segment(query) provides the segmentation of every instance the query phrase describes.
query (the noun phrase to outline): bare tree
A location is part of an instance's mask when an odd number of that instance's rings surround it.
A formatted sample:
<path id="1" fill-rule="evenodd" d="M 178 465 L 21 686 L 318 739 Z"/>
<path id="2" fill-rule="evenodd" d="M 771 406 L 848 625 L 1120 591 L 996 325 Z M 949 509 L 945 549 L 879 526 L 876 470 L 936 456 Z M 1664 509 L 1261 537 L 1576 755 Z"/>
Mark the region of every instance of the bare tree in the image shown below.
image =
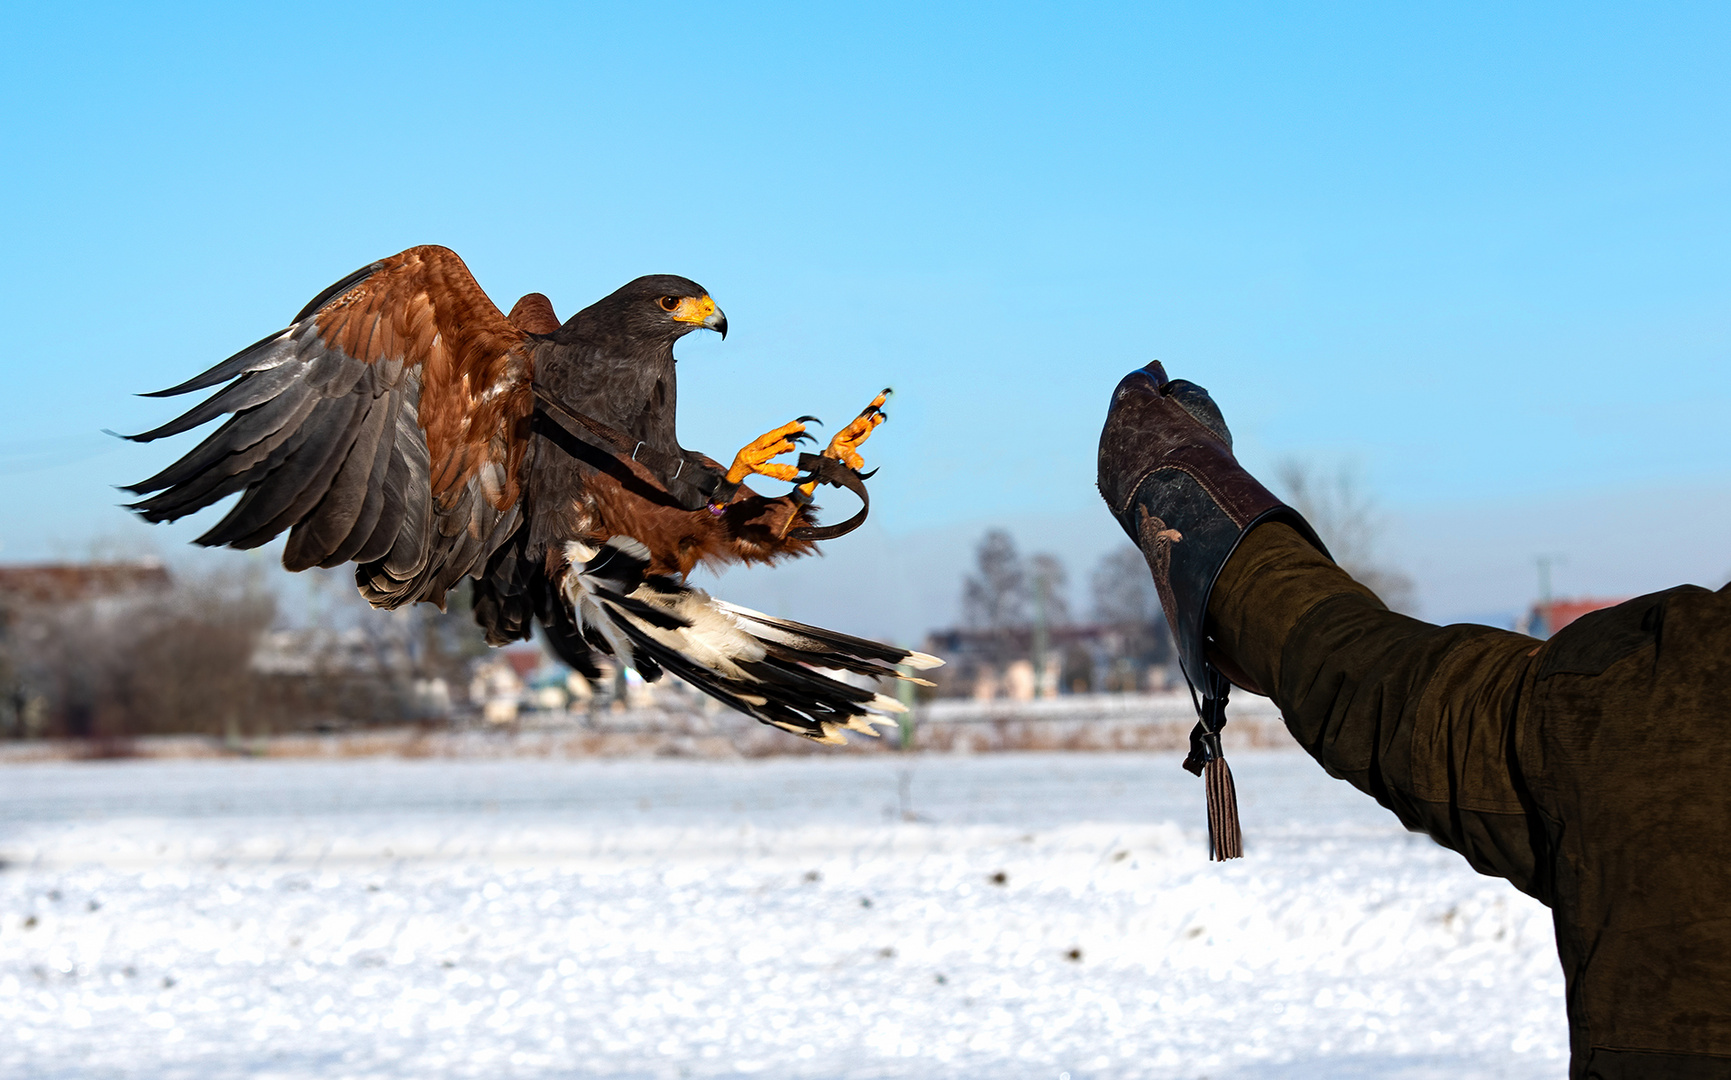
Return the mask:
<path id="1" fill-rule="evenodd" d="M 472 662 L 488 651 L 483 635 L 459 594 L 448 613 L 423 603 L 389 611 L 371 608 L 355 591 L 351 572 L 309 570 L 305 625 L 280 633 L 284 645 L 273 659 L 291 661 L 284 673 L 295 677 L 277 680 L 295 697 L 290 709 L 301 714 L 299 723 L 384 723 L 449 717 L 453 706 L 466 696 Z"/>
<path id="2" fill-rule="evenodd" d="M 1017 654 L 1016 632 L 1029 625 L 1030 592 L 1027 568 L 1009 532 L 993 528 L 985 534 L 976 548 L 976 571 L 964 580 L 962 602 L 964 623 L 972 629 L 984 632 L 988 641 L 983 659 L 993 666 L 1007 662 Z"/>
<path id="3" fill-rule="evenodd" d="M 1375 550 L 1383 523 L 1356 470 L 1344 466 L 1331 478 L 1321 476 L 1311 463 L 1291 458 L 1279 466 L 1276 479 L 1284 492 L 1285 501 L 1309 521 L 1339 566 L 1379 596 L 1393 610 L 1412 612 L 1415 607 L 1415 585 L 1410 577 L 1379 562 Z"/>
<path id="4" fill-rule="evenodd" d="M 965 579 L 962 598 L 964 622 L 973 629 L 999 631 L 1026 625 L 1029 596 L 1026 568 L 1011 536 L 1001 528 L 986 532 L 976 549 L 976 572 Z"/>
<path id="5" fill-rule="evenodd" d="M 1170 634 L 1155 585 L 1145 559 L 1139 549 L 1127 545 L 1103 556 L 1090 577 L 1094 618 L 1108 633 L 1106 640 L 1106 688 L 1123 691 L 1140 688 L 1150 668 L 1169 668 L 1175 656 Z"/>
<path id="6" fill-rule="evenodd" d="M 218 572 L 180 579 L 170 597 L 148 614 L 147 625 L 133 627 L 131 688 L 134 707 L 129 733 L 199 731 L 213 734 L 230 729 L 255 706 L 250 661 L 262 634 L 274 619 L 277 601 L 256 567 L 239 572 Z"/>
<path id="7" fill-rule="evenodd" d="M 1030 600 L 1037 614 L 1049 628 L 1068 626 L 1071 621 L 1068 598 L 1068 575 L 1065 566 L 1057 555 L 1049 553 L 1037 553 L 1030 558 L 1028 569 Z"/>
<path id="8" fill-rule="evenodd" d="M 252 707 L 254 685 L 249 664 L 258 641 L 275 614 L 275 599 L 255 573 L 183 576 L 169 586 L 81 598 L 54 598 L 12 604 L 4 644 L 16 683 L 12 712 L 38 711 L 44 721 L 40 733 L 115 739 L 170 732 L 221 733 Z"/>
<path id="9" fill-rule="evenodd" d="M 1104 626 L 1117 627 L 1150 624 L 1164 619 L 1159 597 L 1145 559 L 1136 547 L 1124 546 L 1102 557 L 1091 576 L 1091 587 L 1095 620 Z"/>

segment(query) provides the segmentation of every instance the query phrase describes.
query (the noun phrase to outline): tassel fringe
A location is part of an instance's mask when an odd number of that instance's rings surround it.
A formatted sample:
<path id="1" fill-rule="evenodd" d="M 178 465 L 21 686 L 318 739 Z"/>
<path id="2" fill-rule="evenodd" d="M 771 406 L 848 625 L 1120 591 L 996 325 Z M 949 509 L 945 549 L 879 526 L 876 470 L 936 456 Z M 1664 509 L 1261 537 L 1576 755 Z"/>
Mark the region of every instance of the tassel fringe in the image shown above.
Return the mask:
<path id="1" fill-rule="evenodd" d="M 1231 771 L 1224 757 L 1216 757 L 1205 765 L 1204 775 L 1211 860 L 1221 861 L 1243 857 L 1242 837 L 1234 783 Z"/>
<path id="2" fill-rule="evenodd" d="M 1218 861 L 1243 857 L 1243 846 L 1234 779 L 1224 757 L 1220 733 L 1226 722 L 1225 709 L 1230 686 L 1225 677 L 1210 665 L 1205 669 L 1206 691 L 1196 704 L 1200 720 L 1190 734 L 1190 752 L 1183 764 L 1186 770 L 1204 779 L 1205 785 L 1210 860 Z"/>

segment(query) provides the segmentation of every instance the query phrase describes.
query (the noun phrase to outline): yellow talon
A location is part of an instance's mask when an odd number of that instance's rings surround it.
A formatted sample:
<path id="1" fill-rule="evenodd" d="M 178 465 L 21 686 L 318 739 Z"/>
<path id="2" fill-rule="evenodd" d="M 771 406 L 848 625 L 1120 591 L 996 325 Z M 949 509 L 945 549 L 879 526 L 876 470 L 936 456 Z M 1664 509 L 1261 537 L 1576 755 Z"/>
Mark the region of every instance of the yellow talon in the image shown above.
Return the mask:
<path id="1" fill-rule="evenodd" d="M 833 436 L 827 448 L 822 452 L 823 456 L 842 462 L 855 471 L 862 469 L 865 463 L 858 450 L 876 428 L 888 419 L 881 409 L 892 390 L 886 388 L 852 421 Z M 814 492 L 816 483 L 802 485 L 801 490 L 808 496 Z"/>
<path id="2" fill-rule="evenodd" d="M 753 473 L 764 475 L 777 480 L 790 481 L 798 477 L 798 469 L 792 465 L 771 462 L 773 458 L 797 448 L 791 437 L 805 432 L 805 425 L 799 421 L 793 421 L 762 435 L 738 451 L 727 474 L 727 481 L 737 484 Z"/>

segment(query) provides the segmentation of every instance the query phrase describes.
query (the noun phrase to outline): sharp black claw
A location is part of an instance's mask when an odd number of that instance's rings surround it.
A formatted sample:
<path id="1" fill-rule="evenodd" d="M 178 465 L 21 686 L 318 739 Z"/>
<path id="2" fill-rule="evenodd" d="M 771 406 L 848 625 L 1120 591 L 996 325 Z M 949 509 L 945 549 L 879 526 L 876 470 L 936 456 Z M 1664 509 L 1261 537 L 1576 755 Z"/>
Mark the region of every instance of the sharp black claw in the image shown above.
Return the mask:
<path id="1" fill-rule="evenodd" d="M 789 437 L 791 441 L 797 443 L 802 441 L 811 443 L 815 445 L 817 441 L 813 436 L 806 432 L 799 432 Z"/>
<path id="2" fill-rule="evenodd" d="M 802 423 L 813 423 L 821 426 L 823 422 L 818 417 L 807 415 L 796 418 L 795 422 Z"/>
<path id="3" fill-rule="evenodd" d="M 856 472 L 856 474 L 862 481 L 872 478 L 879 470 L 877 467 L 868 472 Z"/>

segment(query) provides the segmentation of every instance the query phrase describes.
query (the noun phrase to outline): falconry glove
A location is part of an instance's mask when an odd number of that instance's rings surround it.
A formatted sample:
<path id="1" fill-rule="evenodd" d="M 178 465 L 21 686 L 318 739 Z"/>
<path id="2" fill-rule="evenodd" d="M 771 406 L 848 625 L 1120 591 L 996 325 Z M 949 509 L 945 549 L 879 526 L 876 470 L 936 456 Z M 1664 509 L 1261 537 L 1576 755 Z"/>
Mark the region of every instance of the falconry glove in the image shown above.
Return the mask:
<path id="1" fill-rule="evenodd" d="M 1326 555 L 1327 550 L 1306 521 L 1245 472 L 1233 456 L 1231 436 L 1217 406 L 1203 388 L 1185 380 L 1169 380 L 1158 362 L 1125 376 L 1115 390 L 1099 445 L 1098 487 L 1110 510 L 1148 561 L 1200 719 L 1191 734 L 1186 769 L 1206 778 L 1211 858 L 1241 857 L 1242 845 L 1231 774 L 1222 754 L 1220 735 L 1231 684 L 1261 692 L 1213 649 L 1207 619 L 1210 594 L 1223 567 L 1251 528 L 1270 520 L 1288 524 Z"/>

